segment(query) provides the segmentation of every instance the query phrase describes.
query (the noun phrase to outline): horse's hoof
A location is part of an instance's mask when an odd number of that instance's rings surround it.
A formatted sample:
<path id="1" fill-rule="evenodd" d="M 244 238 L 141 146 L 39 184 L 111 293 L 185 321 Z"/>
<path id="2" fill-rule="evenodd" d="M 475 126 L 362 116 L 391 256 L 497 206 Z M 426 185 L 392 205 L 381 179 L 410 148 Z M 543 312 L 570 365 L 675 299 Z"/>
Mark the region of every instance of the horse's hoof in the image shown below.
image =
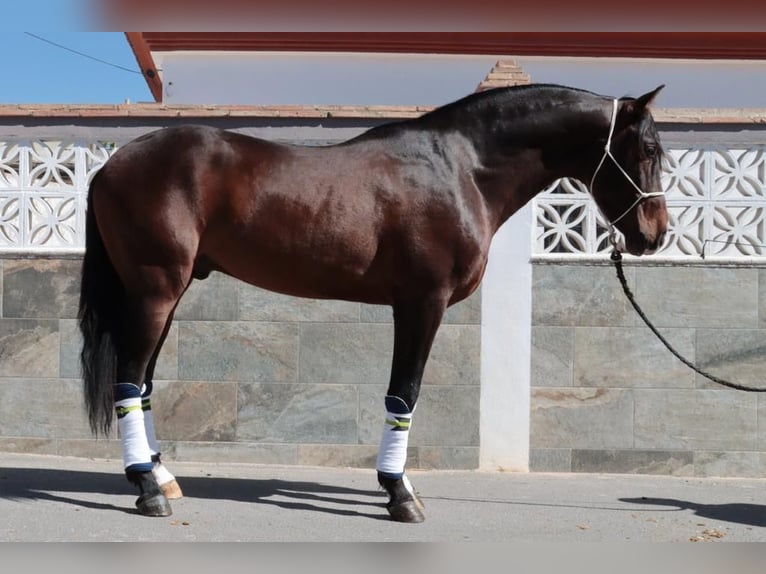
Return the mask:
<path id="1" fill-rule="evenodd" d="M 177 481 L 174 479 L 170 481 L 159 485 L 162 492 L 168 500 L 174 500 L 183 498 L 183 493 Z"/>
<path id="2" fill-rule="evenodd" d="M 150 495 L 148 494 L 142 494 L 136 501 L 136 507 L 141 515 L 153 517 L 166 517 L 172 515 L 172 509 L 165 495 L 161 494 Z"/>
<path id="3" fill-rule="evenodd" d="M 405 523 L 421 523 L 425 520 L 425 516 L 422 511 L 423 508 L 422 503 L 418 504 L 419 500 L 416 498 L 396 504 L 391 504 L 387 505 L 387 509 L 393 521 Z"/>
<path id="4" fill-rule="evenodd" d="M 389 501 L 386 507 L 392 519 L 397 522 L 414 523 L 420 523 L 425 520 L 424 511 L 425 506 L 420 498 L 415 492 L 407 477 L 403 475 L 401 478 L 391 478 L 380 472 L 378 474 L 378 481 L 380 485 L 389 495 Z"/>

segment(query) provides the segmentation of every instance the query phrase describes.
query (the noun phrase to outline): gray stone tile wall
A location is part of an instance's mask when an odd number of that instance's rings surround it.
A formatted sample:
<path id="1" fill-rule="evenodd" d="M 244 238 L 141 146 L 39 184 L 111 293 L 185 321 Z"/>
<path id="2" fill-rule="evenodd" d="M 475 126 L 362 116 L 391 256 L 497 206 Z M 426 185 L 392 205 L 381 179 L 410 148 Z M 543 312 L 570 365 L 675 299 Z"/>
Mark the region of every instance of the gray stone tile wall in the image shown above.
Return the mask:
<path id="1" fill-rule="evenodd" d="M 727 390 L 695 373 L 665 349 L 628 304 L 611 266 L 579 264 L 538 264 L 534 266 L 530 467 L 532 471 L 646 473 L 685 476 L 765 476 L 766 468 L 766 398 L 758 394 Z M 745 384 L 766 386 L 766 295 L 764 270 L 749 268 L 661 266 L 629 266 L 625 272 L 637 301 L 671 344 L 688 359 L 720 377 Z"/>
<path id="2" fill-rule="evenodd" d="M 194 283 L 180 304 L 157 366 L 154 410 L 165 456 L 188 460 L 372 467 L 377 453 L 393 335 L 390 309 L 340 302 L 297 299 L 266 292 L 215 273 L 207 280 Z M 533 471 L 662 473 L 683 476 L 763 476 L 766 471 L 766 397 L 722 389 L 689 370 L 663 348 L 629 306 L 610 267 L 594 265 L 534 265 L 530 466 Z M 9 259 L 0 263 L 0 450 L 120 458 L 117 437 L 92 439 L 83 411 L 79 373 L 80 337 L 75 318 L 79 284 L 79 259 Z M 760 269 L 630 266 L 626 273 L 640 303 L 678 350 L 720 376 L 750 384 L 761 383 L 766 362 L 766 277 Z M 413 424 L 408 464 L 412 468 L 476 468 L 479 458 L 480 297 L 478 293 L 449 311 L 434 345 Z"/>
<path id="3" fill-rule="evenodd" d="M 391 309 L 345 302 L 291 298 L 259 289 L 214 272 L 207 280 L 194 282 L 180 303 L 157 364 L 152 402 L 159 436 L 166 458 L 187 460 L 374 467 L 384 415 L 383 399 L 388 382 L 393 341 Z M 76 319 L 79 294 L 80 259 L 0 259 L 0 451 L 120 458 L 120 449 L 115 430 L 109 438 L 92 438 L 82 404 L 79 357 L 81 341 Z M 411 468 L 465 469 L 479 466 L 480 292 L 449 310 L 433 347 L 413 425 L 408 463 Z"/>

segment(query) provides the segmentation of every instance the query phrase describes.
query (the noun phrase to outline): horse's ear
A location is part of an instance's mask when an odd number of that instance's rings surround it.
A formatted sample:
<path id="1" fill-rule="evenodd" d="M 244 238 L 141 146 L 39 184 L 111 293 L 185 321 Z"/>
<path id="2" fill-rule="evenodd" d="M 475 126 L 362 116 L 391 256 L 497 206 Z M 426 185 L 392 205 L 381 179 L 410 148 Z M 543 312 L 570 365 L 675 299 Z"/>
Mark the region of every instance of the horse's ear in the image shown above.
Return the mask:
<path id="1" fill-rule="evenodd" d="M 644 109 L 650 105 L 656 97 L 661 90 L 665 87 L 665 84 L 662 84 L 655 89 L 643 95 L 636 99 L 636 106 L 642 109 Z"/>
<path id="2" fill-rule="evenodd" d="M 632 100 L 625 100 L 623 104 L 623 111 L 631 116 L 632 118 L 637 119 L 641 117 L 646 109 L 651 104 L 658 94 L 666 85 L 662 84 L 655 89 L 639 97 Z"/>

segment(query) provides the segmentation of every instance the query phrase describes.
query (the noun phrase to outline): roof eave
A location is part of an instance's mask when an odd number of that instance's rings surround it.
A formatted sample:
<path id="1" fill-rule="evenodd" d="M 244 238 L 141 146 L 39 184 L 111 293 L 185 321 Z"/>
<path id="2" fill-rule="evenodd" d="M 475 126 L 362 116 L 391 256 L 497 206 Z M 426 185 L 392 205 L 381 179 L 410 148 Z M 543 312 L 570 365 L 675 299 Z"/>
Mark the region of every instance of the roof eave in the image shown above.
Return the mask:
<path id="1" fill-rule="evenodd" d="M 162 82 L 155 62 L 148 44 L 142 32 L 124 32 L 127 40 L 135 56 L 142 74 L 156 102 L 162 102 Z"/>

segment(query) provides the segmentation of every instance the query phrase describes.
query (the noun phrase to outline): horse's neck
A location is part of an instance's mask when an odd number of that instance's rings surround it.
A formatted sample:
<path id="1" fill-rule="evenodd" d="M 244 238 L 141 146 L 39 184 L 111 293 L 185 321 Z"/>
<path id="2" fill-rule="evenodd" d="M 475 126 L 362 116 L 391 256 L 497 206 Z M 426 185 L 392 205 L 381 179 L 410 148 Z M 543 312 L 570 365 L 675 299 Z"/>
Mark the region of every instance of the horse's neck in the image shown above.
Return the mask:
<path id="1" fill-rule="evenodd" d="M 595 169 L 598 159 L 598 136 L 605 137 L 608 125 L 602 126 L 600 121 L 593 127 L 591 118 L 582 124 L 588 129 L 579 130 L 575 136 L 555 119 L 562 116 L 562 110 L 553 107 L 549 110 L 537 112 L 537 117 L 505 122 L 501 127 L 484 125 L 481 131 L 492 136 L 482 141 L 479 134 L 476 139 L 479 161 L 479 165 L 474 176 L 477 186 L 484 197 L 494 218 L 496 229 L 519 209 L 558 179 L 565 177 L 573 177 L 587 182 L 589 170 Z M 596 112 L 596 117 L 600 120 L 601 113 Z"/>
<path id="2" fill-rule="evenodd" d="M 557 178 L 545 170 L 540 158 L 532 150 L 525 153 L 521 153 L 508 161 L 505 166 L 482 164 L 475 174 L 474 179 L 479 190 L 484 198 L 491 216 L 495 229 L 499 228 L 511 215 L 526 204 L 538 193 Z"/>

